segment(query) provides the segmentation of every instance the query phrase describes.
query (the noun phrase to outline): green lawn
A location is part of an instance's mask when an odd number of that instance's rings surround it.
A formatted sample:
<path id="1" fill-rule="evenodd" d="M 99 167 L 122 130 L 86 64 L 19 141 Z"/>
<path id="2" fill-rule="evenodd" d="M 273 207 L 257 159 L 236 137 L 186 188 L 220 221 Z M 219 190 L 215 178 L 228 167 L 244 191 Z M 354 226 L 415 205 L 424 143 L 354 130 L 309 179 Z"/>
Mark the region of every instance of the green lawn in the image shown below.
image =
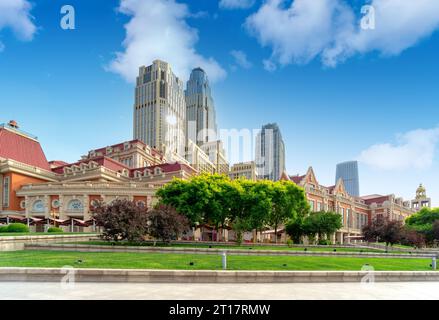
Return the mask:
<path id="1" fill-rule="evenodd" d="M 144 269 L 213 270 L 221 270 L 221 255 L 199 255 L 148 253 L 112 253 L 45 251 L 29 251 L 0 252 L 0 267 L 56 267 L 71 266 L 81 268 L 111 268 Z M 366 264 L 373 266 L 375 270 L 386 271 L 392 270 L 399 271 L 425 271 L 430 270 L 431 259 L 368 258 L 326 257 L 254 256 L 228 256 L 228 270 L 347 270 L 360 270 Z M 82 259 L 82 263 L 77 262 Z M 190 266 L 191 261 L 194 265 Z"/>
<path id="2" fill-rule="evenodd" d="M 293 247 L 283 246 L 257 245 L 256 246 L 246 245 L 220 245 L 198 244 L 183 244 L 178 243 L 169 245 L 157 244 L 157 246 L 164 247 L 199 248 L 209 248 L 210 245 L 214 249 L 231 249 L 250 250 L 280 250 L 303 251 L 305 250 L 305 247 L 299 247 L 291 246 Z M 385 251 L 380 249 L 364 248 L 365 249 L 357 248 L 336 248 L 329 246 L 327 247 L 306 247 L 306 251 L 323 252 L 332 252 L 335 250 L 338 252 L 363 252 L 384 253 Z M 111 243 L 97 240 L 91 241 L 82 241 L 71 243 L 72 244 L 95 245 L 111 245 Z M 125 242 L 119 242 L 114 245 L 121 246 L 152 246 L 152 243 L 136 244 Z M 391 252 L 396 253 L 396 250 Z"/>
<path id="3" fill-rule="evenodd" d="M 88 233 L 80 232 L 74 233 L 68 232 L 58 233 L 38 232 L 27 232 L 29 233 L 21 232 L 13 233 L 15 232 L 11 232 L 7 233 L 0 233 L 0 236 L 32 236 L 51 235 L 49 236 L 58 235 L 93 235 L 97 233 Z"/>

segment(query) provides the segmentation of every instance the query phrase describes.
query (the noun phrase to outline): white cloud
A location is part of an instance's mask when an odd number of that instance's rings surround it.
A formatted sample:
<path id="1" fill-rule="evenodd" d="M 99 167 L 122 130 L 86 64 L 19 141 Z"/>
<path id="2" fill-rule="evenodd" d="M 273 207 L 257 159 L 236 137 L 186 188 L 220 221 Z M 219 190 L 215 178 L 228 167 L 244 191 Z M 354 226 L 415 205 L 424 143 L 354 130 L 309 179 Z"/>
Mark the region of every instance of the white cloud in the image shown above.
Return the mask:
<path id="1" fill-rule="evenodd" d="M 250 33 L 257 38 L 261 45 L 272 48 L 271 61 L 283 65 L 292 63 L 301 64 L 307 63 L 317 58 L 321 58 L 323 65 L 334 66 L 354 55 L 377 51 L 386 56 L 398 55 L 403 51 L 417 44 L 420 40 L 429 36 L 439 28 L 439 0 L 418 0 L 414 1 L 398 0 L 373 0 L 369 2 L 375 10 L 375 17 L 376 25 L 374 30 L 365 30 L 360 27 L 361 12 L 355 12 L 347 0 L 295 0 L 289 5 L 286 0 L 267 0 L 256 13 L 248 17 L 245 24 Z"/>
<path id="2" fill-rule="evenodd" d="M 270 60 L 263 60 L 263 63 L 264 69 L 270 72 L 274 72 L 277 68 L 275 63 L 274 63 Z"/>
<path id="3" fill-rule="evenodd" d="M 247 9 L 253 6 L 255 2 L 255 0 L 221 0 L 219 4 L 219 7 L 225 9 Z"/>
<path id="4" fill-rule="evenodd" d="M 33 18 L 30 13 L 32 6 L 28 1 L 24 0 L 0 0 L 0 31 L 6 28 L 11 29 L 17 38 L 24 41 L 28 41 L 32 40 L 35 33 L 37 29 L 33 21 Z M 0 51 L 4 50 L 4 44 L 0 42 Z"/>
<path id="5" fill-rule="evenodd" d="M 245 52 L 238 50 L 232 50 L 230 53 L 234 59 L 236 64 L 245 69 L 249 69 L 252 67 L 252 63 L 249 61 Z"/>
<path id="6" fill-rule="evenodd" d="M 196 29 L 190 27 L 185 20 L 191 18 L 191 14 L 185 4 L 178 3 L 173 0 L 121 0 L 118 11 L 132 18 L 125 26 L 126 34 L 123 44 L 125 51 L 116 53 L 116 58 L 108 65 L 108 70 L 118 73 L 130 82 L 134 82 L 137 75 L 139 66 L 151 64 L 154 59 L 161 59 L 170 63 L 175 74 L 184 79 L 188 78 L 191 70 L 195 67 L 202 67 L 208 74 L 210 79 L 214 81 L 224 78 L 227 72 L 212 58 L 206 58 L 196 52 L 194 47 L 198 40 L 198 34 Z"/>
<path id="7" fill-rule="evenodd" d="M 421 169 L 425 169 L 429 167 L 433 164 L 436 148 L 439 142 L 439 127 L 431 129 L 420 129 L 411 131 L 397 136 L 397 140 L 395 144 L 387 143 L 374 145 L 363 151 L 357 159 L 365 164 L 379 169 L 388 170 Z"/>

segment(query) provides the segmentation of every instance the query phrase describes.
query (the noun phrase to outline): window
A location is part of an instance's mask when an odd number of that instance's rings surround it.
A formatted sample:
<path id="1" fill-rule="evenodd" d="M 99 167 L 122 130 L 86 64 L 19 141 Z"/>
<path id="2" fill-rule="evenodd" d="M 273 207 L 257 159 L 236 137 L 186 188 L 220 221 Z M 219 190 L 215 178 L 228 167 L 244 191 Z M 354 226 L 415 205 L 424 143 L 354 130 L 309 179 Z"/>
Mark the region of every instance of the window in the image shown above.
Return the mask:
<path id="1" fill-rule="evenodd" d="M 319 202 L 317 204 L 317 211 L 323 211 L 323 203 Z"/>
<path id="2" fill-rule="evenodd" d="M 3 180 L 3 207 L 9 207 L 10 189 L 9 191 L 10 185 L 10 177 L 5 177 Z"/>
<path id="3" fill-rule="evenodd" d="M 344 220 L 345 222 L 344 216 L 345 210 L 346 209 L 342 208 L 341 207 L 340 212 L 342 220 L 342 224 L 344 225 Z"/>
<path id="4" fill-rule="evenodd" d="M 43 213 L 45 212 L 45 208 L 44 204 L 42 200 L 37 200 L 33 203 L 32 208 L 32 212 L 37 213 Z"/>
<path id="5" fill-rule="evenodd" d="M 81 201 L 76 199 L 74 200 L 72 200 L 68 203 L 67 210 L 71 212 L 82 212 L 83 210 L 83 205 Z"/>
<path id="6" fill-rule="evenodd" d="M 309 201 L 309 206 L 310 204 L 311 211 L 314 211 L 314 201 Z"/>

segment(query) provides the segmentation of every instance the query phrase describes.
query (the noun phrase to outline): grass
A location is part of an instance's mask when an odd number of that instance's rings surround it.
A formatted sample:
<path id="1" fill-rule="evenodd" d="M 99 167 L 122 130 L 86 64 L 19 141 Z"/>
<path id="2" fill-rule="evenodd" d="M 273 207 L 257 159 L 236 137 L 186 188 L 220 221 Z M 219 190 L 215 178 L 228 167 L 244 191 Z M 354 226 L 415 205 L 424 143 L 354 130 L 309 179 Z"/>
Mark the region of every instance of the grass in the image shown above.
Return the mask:
<path id="1" fill-rule="evenodd" d="M 280 246 L 258 245 L 257 246 L 245 245 L 237 246 L 239 245 L 221 245 L 199 244 L 186 244 L 176 243 L 170 245 L 158 244 L 155 246 L 165 247 L 198 248 L 209 248 L 210 245 L 214 249 L 229 249 L 252 250 L 280 250 L 303 251 L 305 250 L 305 247 L 300 247 L 294 246 L 290 247 L 286 246 Z M 380 249 L 362 248 L 337 248 L 330 246 L 327 247 L 306 247 L 307 251 L 318 252 L 332 252 L 335 250 L 338 252 L 363 252 L 382 253 L 386 251 Z M 81 241 L 72 243 L 72 244 L 93 245 L 111 245 L 111 243 L 103 241 L 95 240 L 90 241 Z M 152 243 L 135 244 L 127 242 L 119 242 L 114 245 L 121 246 L 152 246 Z M 391 251 L 394 253 L 396 251 Z"/>
<path id="2" fill-rule="evenodd" d="M 53 235 L 80 235 L 85 234 L 83 235 L 93 234 L 97 234 L 95 233 L 90 233 L 78 232 L 74 233 L 68 232 L 57 233 L 39 232 L 9 232 L 7 233 L 0 233 L 0 236 L 30 236 Z"/>
<path id="3" fill-rule="evenodd" d="M 25 251 L 0 252 L 0 267 L 53 267 L 58 268 L 66 266 L 71 266 L 79 268 L 84 268 L 163 269 L 190 270 L 221 270 L 221 255 L 203 255 L 148 253 L 110 253 L 47 251 Z M 354 271 L 359 270 L 367 263 L 378 271 L 426 271 L 431 270 L 430 259 L 369 258 L 327 257 L 254 256 L 228 256 L 228 270 L 334 270 Z M 192 267 L 189 262 L 195 263 Z M 77 262 L 82 259 L 82 263 Z"/>

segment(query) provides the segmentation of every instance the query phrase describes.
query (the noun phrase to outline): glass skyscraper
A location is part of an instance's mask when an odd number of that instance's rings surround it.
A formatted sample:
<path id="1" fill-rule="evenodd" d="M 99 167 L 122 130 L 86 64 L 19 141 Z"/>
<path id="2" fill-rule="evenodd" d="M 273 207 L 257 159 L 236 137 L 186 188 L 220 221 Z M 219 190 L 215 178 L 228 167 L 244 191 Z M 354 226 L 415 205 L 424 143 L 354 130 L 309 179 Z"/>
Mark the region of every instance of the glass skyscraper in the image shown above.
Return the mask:
<path id="1" fill-rule="evenodd" d="M 344 162 L 337 165 L 336 170 L 336 184 L 340 177 L 343 181 L 347 192 L 352 196 L 360 197 L 359 182 L 359 178 L 358 161 L 347 161 L 349 162 Z"/>
<path id="2" fill-rule="evenodd" d="M 261 131 L 258 134 L 256 138 L 256 156 L 255 154 L 257 173 L 259 179 L 266 179 L 276 181 L 280 180 L 281 175 L 285 170 L 285 147 L 280 130 L 277 124 L 273 123 L 274 124 L 268 124 L 263 126 Z"/>
<path id="3" fill-rule="evenodd" d="M 199 68 L 195 68 L 191 73 L 189 81 L 187 83 L 187 88 L 185 92 L 186 106 L 186 112 L 187 130 L 186 128 L 187 139 L 191 140 L 195 143 L 200 146 L 208 142 L 216 140 L 217 136 L 217 129 L 215 109 L 210 86 L 207 75 L 203 69 Z"/>

